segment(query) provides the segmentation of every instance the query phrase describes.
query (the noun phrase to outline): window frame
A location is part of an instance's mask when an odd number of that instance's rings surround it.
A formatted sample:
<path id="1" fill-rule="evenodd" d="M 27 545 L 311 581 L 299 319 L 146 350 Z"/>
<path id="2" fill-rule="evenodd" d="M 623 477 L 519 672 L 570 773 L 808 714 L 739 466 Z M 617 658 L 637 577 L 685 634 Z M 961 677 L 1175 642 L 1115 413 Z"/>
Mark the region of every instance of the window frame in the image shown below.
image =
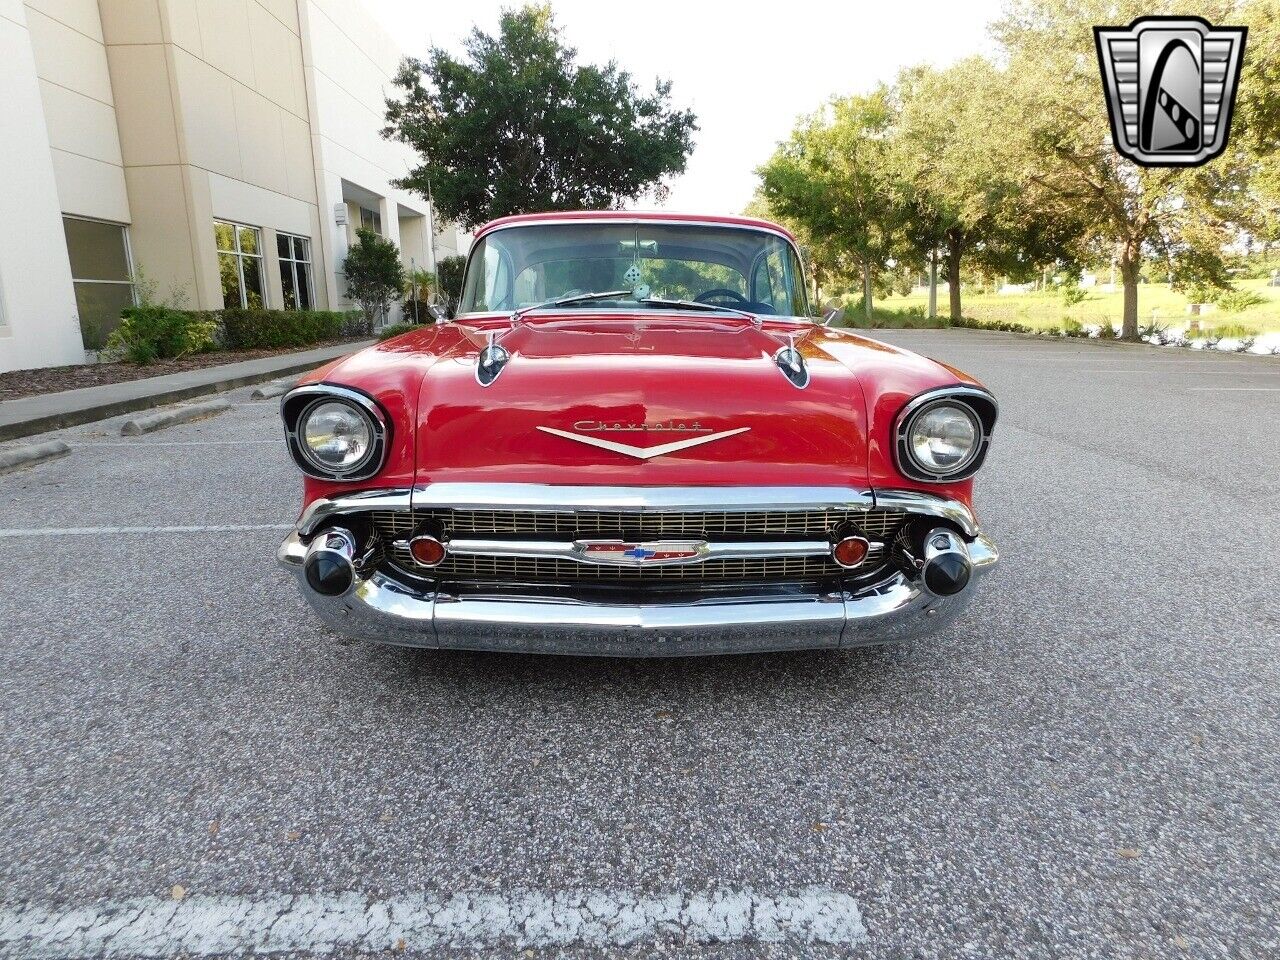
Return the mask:
<path id="1" fill-rule="evenodd" d="M 240 303 L 235 306 L 227 304 L 224 290 L 224 308 L 237 309 L 249 309 L 247 285 L 245 280 L 244 258 L 255 258 L 258 262 L 259 294 L 262 300 L 262 309 L 270 308 L 265 280 L 265 256 L 263 252 L 263 228 L 252 225 L 215 217 L 213 222 L 215 229 L 215 250 L 216 256 L 228 255 L 236 258 L 240 297 Z M 240 233 L 242 229 L 252 230 L 256 234 L 258 253 L 244 253 L 241 248 Z M 219 225 L 231 227 L 235 250 L 224 250 L 218 246 L 217 229 Z"/>
<path id="2" fill-rule="evenodd" d="M 81 314 L 80 289 L 82 285 L 106 285 L 127 287 L 129 291 L 129 306 L 139 306 L 138 276 L 133 257 L 130 233 L 130 224 L 107 219 L 63 213 L 61 218 L 65 235 L 65 221 L 70 220 L 99 224 L 119 229 L 123 248 L 124 262 L 128 279 L 119 280 L 84 277 L 77 277 L 72 261 L 71 250 L 67 249 L 69 269 L 72 275 L 72 293 L 76 301 L 78 323 L 83 341 L 85 335 L 84 318 Z M 86 349 L 100 349 L 101 344 L 91 347 L 86 343 Z M 0 313 L 0 326 L 5 326 L 4 317 Z"/>
<path id="3" fill-rule="evenodd" d="M 73 220 L 104 225 L 119 228 L 121 233 L 125 263 L 128 274 L 128 280 L 111 280 L 96 278 L 77 277 L 72 269 L 72 279 L 73 285 L 77 283 L 95 283 L 125 285 L 132 287 L 134 304 L 137 305 L 137 278 L 129 233 L 129 224 L 98 218 L 62 213 L 62 220 Z M 71 258 L 67 256 L 69 264 Z"/>
<path id="4" fill-rule="evenodd" d="M 305 267 L 309 303 L 304 306 L 299 303 L 291 309 L 282 303 L 283 309 L 308 310 L 316 310 L 312 247 L 312 241 L 310 237 L 292 234 L 284 231 L 276 231 L 277 242 L 276 253 L 281 272 L 282 284 L 282 297 L 284 293 L 283 282 L 287 265 L 292 282 L 295 302 L 298 303 L 298 270 Z M 294 251 L 294 241 L 305 241 L 307 260 L 297 260 Z M 279 241 L 281 237 L 287 238 L 290 255 L 287 259 L 279 255 Z"/>

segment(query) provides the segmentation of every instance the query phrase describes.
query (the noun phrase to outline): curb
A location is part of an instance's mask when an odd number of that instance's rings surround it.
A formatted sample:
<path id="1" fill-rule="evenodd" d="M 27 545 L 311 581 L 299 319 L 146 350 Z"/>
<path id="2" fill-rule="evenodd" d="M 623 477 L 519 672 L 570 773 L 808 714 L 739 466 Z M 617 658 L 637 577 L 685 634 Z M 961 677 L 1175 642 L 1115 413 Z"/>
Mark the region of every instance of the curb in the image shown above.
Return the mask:
<path id="1" fill-rule="evenodd" d="M 0 423 L 0 441 L 20 438 L 63 428 L 107 419 L 122 415 L 281 378 L 288 375 L 301 375 L 342 356 L 359 351 L 375 341 L 360 341 L 342 345 L 341 351 L 326 359 L 313 359 L 293 363 L 266 371 L 224 376 L 210 382 L 168 389 L 153 394 L 93 404 L 82 408 L 36 417 L 11 423 Z M 6 402 L 21 403 L 26 398 Z"/>
<path id="2" fill-rule="evenodd" d="M 120 426 L 120 436 L 135 436 L 165 428 L 170 426 L 208 417 L 223 412 L 231 407 L 229 400 L 222 399 L 191 405 L 126 421 Z"/>
<path id="3" fill-rule="evenodd" d="M 71 447 L 61 439 L 38 444 L 31 445 L 0 451 L 0 474 L 31 464 L 68 455 L 71 451 Z"/>
<path id="4" fill-rule="evenodd" d="M 297 382 L 299 378 L 295 375 L 268 382 L 257 388 L 250 394 L 250 398 L 255 400 L 268 399 L 280 396 L 289 391 Z"/>

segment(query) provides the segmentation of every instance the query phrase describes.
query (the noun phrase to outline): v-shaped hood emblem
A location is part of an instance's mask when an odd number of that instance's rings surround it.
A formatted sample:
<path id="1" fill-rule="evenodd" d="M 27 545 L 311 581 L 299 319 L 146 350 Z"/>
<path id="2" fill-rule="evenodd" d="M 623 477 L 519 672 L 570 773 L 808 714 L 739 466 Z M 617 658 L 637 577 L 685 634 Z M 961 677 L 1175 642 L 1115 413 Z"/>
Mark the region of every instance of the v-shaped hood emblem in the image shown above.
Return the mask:
<path id="1" fill-rule="evenodd" d="M 751 427 L 743 427 L 715 433 L 711 433 L 648 447 L 639 447 L 599 437 L 574 433 L 539 425 L 537 429 L 543 432 L 579 442 L 591 446 L 644 460 L 676 452 L 749 431 Z"/>

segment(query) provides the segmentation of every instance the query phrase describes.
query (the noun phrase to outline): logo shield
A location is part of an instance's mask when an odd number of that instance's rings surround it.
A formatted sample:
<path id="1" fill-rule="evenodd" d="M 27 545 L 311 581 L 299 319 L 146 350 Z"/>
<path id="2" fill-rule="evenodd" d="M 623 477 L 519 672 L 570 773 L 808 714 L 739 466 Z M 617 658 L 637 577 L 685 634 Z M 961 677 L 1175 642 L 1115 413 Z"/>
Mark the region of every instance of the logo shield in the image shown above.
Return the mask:
<path id="1" fill-rule="evenodd" d="M 1094 27 L 1095 39 L 1109 110 L 1113 141 L 1118 152 L 1142 166 L 1198 166 L 1218 156 L 1225 150 L 1246 36 L 1247 27 L 1215 27 L 1199 17 L 1150 17 L 1139 18 L 1127 27 Z"/>

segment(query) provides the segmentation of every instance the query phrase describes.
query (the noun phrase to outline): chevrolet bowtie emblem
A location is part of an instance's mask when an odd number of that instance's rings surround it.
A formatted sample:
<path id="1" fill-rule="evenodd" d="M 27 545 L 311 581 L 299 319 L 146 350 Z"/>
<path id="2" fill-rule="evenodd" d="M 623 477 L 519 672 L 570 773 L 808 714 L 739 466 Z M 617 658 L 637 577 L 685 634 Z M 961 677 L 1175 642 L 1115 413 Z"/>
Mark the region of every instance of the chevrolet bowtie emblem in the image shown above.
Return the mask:
<path id="1" fill-rule="evenodd" d="M 653 446 L 639 447 L 592 435 L 585 435 L 543 426 L 537 426 L 540 431 L 587 445 L 644 460 L 677 452 L 749 431 L 749 426 L 715 433 L 709 433 Z"/>

